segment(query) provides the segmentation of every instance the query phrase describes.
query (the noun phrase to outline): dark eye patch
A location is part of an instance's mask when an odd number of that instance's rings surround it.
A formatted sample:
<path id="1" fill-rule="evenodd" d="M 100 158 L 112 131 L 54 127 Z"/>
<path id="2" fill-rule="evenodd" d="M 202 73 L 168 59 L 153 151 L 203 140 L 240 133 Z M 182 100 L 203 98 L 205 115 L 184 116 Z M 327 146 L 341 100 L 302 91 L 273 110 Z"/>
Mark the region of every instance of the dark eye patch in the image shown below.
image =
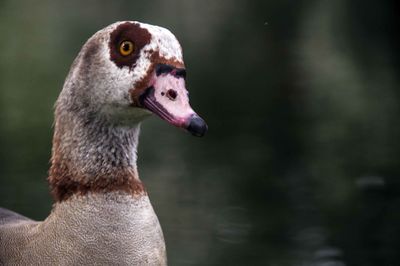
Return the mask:
<path id="1" fill-rule="evenodd" d="M 156 73 L 157 77 L 158 76 L 162 74 L 166 74 L 171 72 L 173 69 L 174 68 L 170 65 L 164 64 L 157 64 L 156 69 L 155 67 Z"/>
<path id="2" fill-rule="evenodd" d="M 171 65 L 165 64 L 157 64 L 155 68 L 156 74 L 158 76 L 162 75 L 163 74 L 171 74 L 176 77 L 181 78 L 186 78 L 186 70 L 183 68 L 177 68 Z"/>
<path id="3" fill-rule="evenodd" d="M 185 80 L 186 76 L 186 70 L 182 68 L 180 68 L 176 70 L 175 75 L 175 76 L 184 78 Z"/>
<path id="4" fill-rule="evenodd" d="M 141 50 L 145 45 L 149 44 L 151 39 L 151 35 L 147 30 L 140 27 L 138 23 L 126 22 L 121 24 L 111 33 L 109 45 L 110 49 L 110 58 L 117 66 L 121 68 L 125 66 L 132 68 L 135 64 L 139 56 Z M 120 46 L 123 41 L 130 41 L 134 43 L 136 49 L 133 53 L 128 56 L 122 56 L 119 51 Z"/>

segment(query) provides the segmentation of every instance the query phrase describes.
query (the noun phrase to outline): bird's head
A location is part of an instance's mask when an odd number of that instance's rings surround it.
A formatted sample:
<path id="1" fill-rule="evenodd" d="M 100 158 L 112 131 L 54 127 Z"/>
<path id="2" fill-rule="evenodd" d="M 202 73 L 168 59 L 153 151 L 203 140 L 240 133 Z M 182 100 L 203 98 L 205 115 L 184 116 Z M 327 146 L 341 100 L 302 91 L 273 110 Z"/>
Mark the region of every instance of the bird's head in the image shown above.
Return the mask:
<path id="1" fill-rule="evenodd" d="M 63 91 L 58 101 L 68 102 L 72 97 L 85 111 L 89 110 L 93 115 L 102 115 L 117 123 L 131 123 L 136 122 L 153 113 L 175 126 L 185 129 L 197 136 L 203 136 L 207 130 L 207 125 L 191 108 L 185 83 L 186 73 L 181 47 L 175 36 L 167 29 L 160 27 L 132 21 L 115 23 L 97 32 L 86 42 L 71 68 L 70 73 L 65 83 Z"/>

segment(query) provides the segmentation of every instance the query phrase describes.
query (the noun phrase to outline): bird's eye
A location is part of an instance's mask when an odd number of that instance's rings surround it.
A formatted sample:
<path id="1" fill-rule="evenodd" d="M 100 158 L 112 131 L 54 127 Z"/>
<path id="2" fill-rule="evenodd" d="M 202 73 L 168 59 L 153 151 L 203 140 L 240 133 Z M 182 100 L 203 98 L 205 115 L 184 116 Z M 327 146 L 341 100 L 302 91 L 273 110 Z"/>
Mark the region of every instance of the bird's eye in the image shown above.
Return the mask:
<path id="1" fill-rule="evenodd" d="M 133 53 L 135 49 L 135 46 L 133 42 L 129 41 L 124 41 L 122 42 L 121 43 L 119 49 L 120 54 L 123 56 L 127 56 Z"/>

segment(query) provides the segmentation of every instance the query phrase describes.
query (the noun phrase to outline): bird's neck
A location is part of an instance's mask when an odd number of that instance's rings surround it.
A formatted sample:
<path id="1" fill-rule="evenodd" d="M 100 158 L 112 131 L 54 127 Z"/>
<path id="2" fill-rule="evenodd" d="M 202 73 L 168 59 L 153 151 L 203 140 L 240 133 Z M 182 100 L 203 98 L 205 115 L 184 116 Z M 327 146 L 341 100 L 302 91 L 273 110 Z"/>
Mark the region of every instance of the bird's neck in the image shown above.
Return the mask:
<path id="1" fill-rule="evenodd" d="M 57 203 L 63 201 L 74 195 L 85 195 L 89 193 L 105 193 L 113 191 L 119 191 L 133 195 L 140 195 L 146 193 L 143 185 L 139 179 L 136 163 L 138 139 L 140 128 L 140 123 L 127 126 L 114 124 L 96 115 L 91 115 L 89 111 L 84 115 L 66 111 L 62 108 L 56 108 L 55 130 L 54 132 L 51 165 L 48 178 L 52 192 Z"/>

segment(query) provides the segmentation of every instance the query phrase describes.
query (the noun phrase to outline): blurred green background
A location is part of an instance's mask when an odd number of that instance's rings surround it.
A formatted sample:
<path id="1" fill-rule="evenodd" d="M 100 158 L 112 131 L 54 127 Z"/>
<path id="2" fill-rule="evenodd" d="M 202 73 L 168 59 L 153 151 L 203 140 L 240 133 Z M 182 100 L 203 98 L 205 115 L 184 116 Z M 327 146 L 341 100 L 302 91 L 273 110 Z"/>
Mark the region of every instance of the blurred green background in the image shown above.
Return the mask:
<path id="1" fill-rule="evenodd" d="M 399 44 L 397 28 L 399 17 L 394 0 L 382 1 L 341 0 L 333 1 L 244 0 L 94 1 L 62 0 L 24 1 L 0 0 L 0 205 L 36 219 L 44 219 L 50 211 L 52 202 L 46 182 L 52 139 L 53 106 L 72 62 L 84 42 L 96 31 L 117 20 L 136 20 L 166 27 L 175 33 L 183 46 L 192 106 L 208 122 L 209 131 L 205 138 L 197 139 L 155 117 L 143 123 L 139 154 L 139 169 L 159 218 L 165 234 L 170 265 L 363 265 L 400 265 L 400 207 Z"/>

